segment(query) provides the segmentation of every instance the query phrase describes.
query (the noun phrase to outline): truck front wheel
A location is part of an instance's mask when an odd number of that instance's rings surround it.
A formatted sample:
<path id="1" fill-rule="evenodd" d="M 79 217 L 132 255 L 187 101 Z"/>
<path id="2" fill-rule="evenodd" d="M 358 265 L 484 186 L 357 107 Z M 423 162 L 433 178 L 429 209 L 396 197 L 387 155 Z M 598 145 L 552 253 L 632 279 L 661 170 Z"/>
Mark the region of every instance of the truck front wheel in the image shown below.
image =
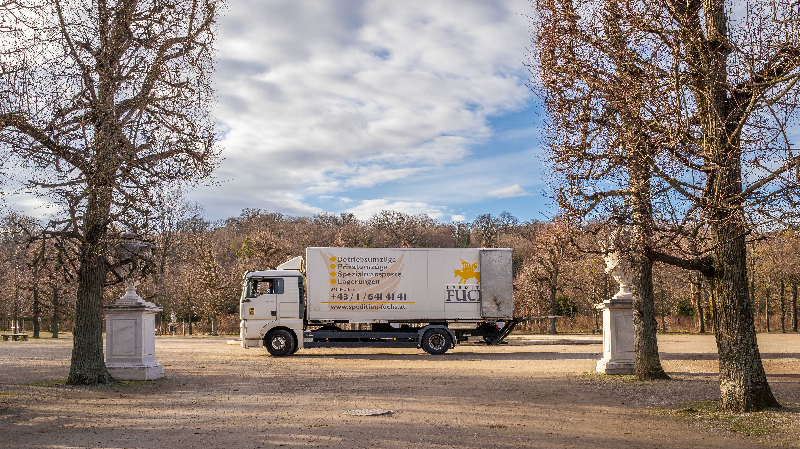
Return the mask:
<path id="1" fill-rule="evenodd" d="M 277 330 L 270 331 L 265 339 L 265 345 L 268 351 L 272 356 L 283 357 L 291 355 L 295 350 L 297 343 L 293 334 L 287 330 L 283 329 L 277 329 Z"/>
<path id="2" fill-rule="evenodd" d="M 440 355 L 445 353 L 450 349 L 452 342 L 450 335 L 445 329 L 439 328 L 435 328 L 427 330 L 423 335 L 421 343 L 422 349 L 432 355 Z"/>

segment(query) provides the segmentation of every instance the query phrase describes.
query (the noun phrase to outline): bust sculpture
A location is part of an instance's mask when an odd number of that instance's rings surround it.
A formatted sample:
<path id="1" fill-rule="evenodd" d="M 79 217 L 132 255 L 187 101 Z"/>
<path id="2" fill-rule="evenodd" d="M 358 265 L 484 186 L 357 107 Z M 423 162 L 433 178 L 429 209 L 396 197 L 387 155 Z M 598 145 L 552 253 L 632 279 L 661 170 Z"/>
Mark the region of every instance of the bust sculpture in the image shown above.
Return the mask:
<path id="1" fill-rule="evenodd" d="M 606 254 L 604 258 L 606 265 L 605 272 L 611 275 L 621 288 L 614 296 L 611 300 L 632 300 L 632 295 L 630 289 L 632 281 L 632 272 L 630 263 L 627 257 L 624 256 L 621 250 L 629 236 L 624 228 L 620 228 L 611 233 L 608 244 L 600 246 L 605 250 Z"/>

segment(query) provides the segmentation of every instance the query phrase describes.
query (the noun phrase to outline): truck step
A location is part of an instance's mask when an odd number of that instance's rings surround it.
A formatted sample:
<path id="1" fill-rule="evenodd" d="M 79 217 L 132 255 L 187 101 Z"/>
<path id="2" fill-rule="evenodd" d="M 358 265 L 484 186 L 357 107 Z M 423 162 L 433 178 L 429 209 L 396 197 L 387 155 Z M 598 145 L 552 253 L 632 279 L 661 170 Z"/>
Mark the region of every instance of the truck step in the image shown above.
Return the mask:
<path id="1" fill-rule="evenodd" d="M 419 335 L 417 331 L 380 332 L 370 331 L 346 331 L 324 330 L 318 330 L 314 331 L 305 331 L 303 334 L 305 339 L 311 338 L 316 339 L 412 339 L 416 340 Z"/>
<path id="2" fill-rule="evenodd" d="M 326 341 L 304 342 L 303 345 L 306 348 L 345 348 L 368 347 L 396 348 L 403 347 L 414 348 L 418 347 L 417 341 L 403 341 L 397 340 L 375 341 L 339 341 L 334 340 L 330 341 Z"/>

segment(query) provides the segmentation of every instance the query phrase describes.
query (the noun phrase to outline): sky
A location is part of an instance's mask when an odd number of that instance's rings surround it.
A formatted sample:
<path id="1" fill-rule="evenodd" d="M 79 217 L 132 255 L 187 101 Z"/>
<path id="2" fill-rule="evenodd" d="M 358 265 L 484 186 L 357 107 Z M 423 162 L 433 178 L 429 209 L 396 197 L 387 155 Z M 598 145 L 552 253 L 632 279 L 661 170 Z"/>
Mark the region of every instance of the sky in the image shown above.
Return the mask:
<path id="1" fill-rule="evenodd" d="M 526 83 L 529 75 L 524 64 L 530 43 L 528 0 L 476 1 L 231 0 L 219 21 L 218 60 L 214 77 L 219 99 L 215 112 L 221 133 L 220 144 L 224 160 L 215 174 L 216 185 L 196 187 L 186 198 L 202 205 L 209 220 L 236 216 L 246 207 L 301 217 L 321 213 L 352 213 L 363 220 L 382 210 L 426 215 L 443 222 L 473 220 L 477 215 L 507 211 L 522 220 L 543 219 L 550 215 L 540 134 L 542 112 Z"/>

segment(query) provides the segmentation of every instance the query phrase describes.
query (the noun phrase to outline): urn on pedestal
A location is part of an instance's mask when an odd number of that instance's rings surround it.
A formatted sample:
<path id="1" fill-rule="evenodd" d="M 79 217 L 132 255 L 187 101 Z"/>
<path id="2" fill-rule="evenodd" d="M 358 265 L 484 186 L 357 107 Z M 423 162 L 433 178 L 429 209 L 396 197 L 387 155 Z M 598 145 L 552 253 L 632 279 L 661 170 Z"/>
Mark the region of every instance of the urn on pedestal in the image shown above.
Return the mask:
<path id="1" fill-rule="evenodd" d="M 149 250 L 149 246 L 130 235 L 125 235 L 117 248 L 116 260 L 123 262 L 117 270 L 117 274 L 125 281 L 126 293 L 114 302 L 103 307 L 106 315 L 106 365 L 109 372 L 113 377 L 122 380 L 154 380 L 163 377 L 163 367 L 155 358 L 155 315 L 162 310 L 154 304 L 143 300 L 136 292 L 137 281 L 130 276 L 134 258 L 144 256 Z"/>

